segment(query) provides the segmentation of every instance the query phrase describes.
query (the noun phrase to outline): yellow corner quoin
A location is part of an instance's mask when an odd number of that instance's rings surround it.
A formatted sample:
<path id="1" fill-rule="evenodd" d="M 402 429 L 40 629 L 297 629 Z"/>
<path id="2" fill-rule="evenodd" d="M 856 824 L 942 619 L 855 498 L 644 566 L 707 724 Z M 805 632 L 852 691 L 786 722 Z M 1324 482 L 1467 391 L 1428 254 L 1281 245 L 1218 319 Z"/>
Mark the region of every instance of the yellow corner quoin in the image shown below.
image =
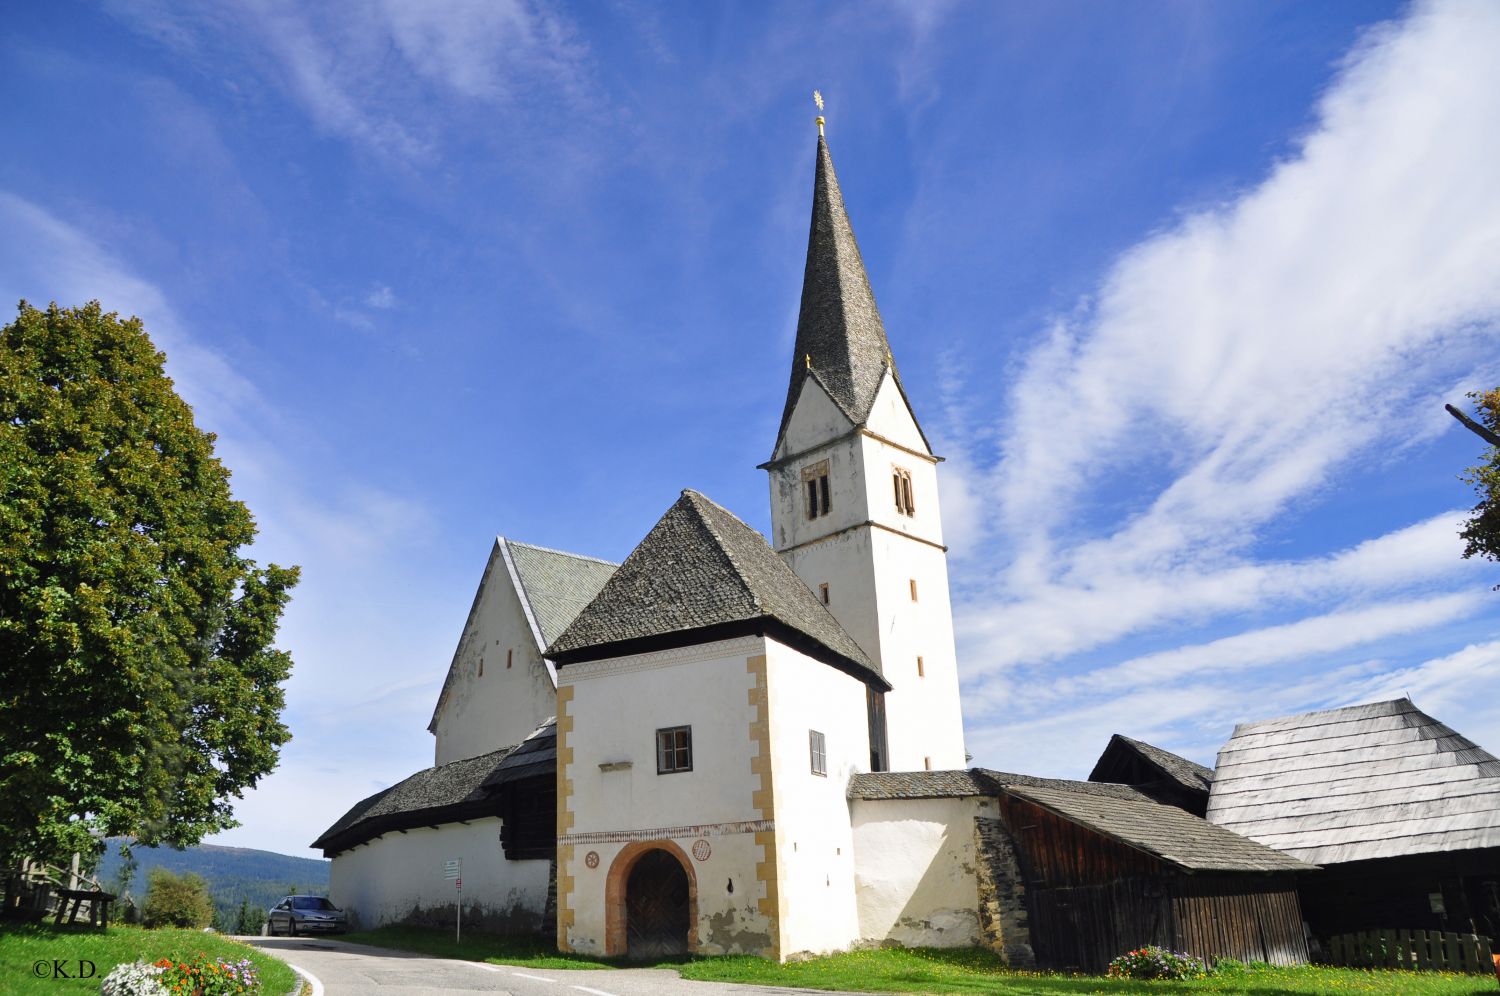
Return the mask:
<path id="1" fill-rule="evenodd" d="M 748 692 L 748 702 L 753 711 L 749 729 L 750 742 L 756 747 L 756 753 L 751 759 L 751 773 L 758 779 L 759 787 L 752 791 L 752 806 L 760 819 L 774 822 L 774 805 L 771 762 L 767 676 L 767 658 L 764 654 L 747 658 L 747 671 L 755 680 Z M 757 900 L 757 909 L 768 920 L 768 937 L 772 946 L 762 954 L 766 957 L 779 960 L 779 889 L 777 880 L 776 833 L 773 829 L 755 833 L 753 841 L 762 848 L 763 859 L 756 864 L 756 880 L 764 888 L 764 895 Z"/>
<path id="2" fill-rule="evenodd" d="M 575 693 L 573 685 L 560 685 L 557 690 L 556 748 L 557 754 L 557 834 L 559 838 L 557 861 L 557 944 L 559 951 L 568 952 L 572 950 L 569 938 L 576 919 L 572 901 L 575 882 L 572 872 L 574 845 L 561 843 L 561 839 L 570 832 L 574 824 L 574 817 L 571 811 L 571 800 L 573 781 L 568 775 L 568 770 L 573 761 L 573 748 L 569 742 L 575 719 L 568 713 L 568 706 Z"/>

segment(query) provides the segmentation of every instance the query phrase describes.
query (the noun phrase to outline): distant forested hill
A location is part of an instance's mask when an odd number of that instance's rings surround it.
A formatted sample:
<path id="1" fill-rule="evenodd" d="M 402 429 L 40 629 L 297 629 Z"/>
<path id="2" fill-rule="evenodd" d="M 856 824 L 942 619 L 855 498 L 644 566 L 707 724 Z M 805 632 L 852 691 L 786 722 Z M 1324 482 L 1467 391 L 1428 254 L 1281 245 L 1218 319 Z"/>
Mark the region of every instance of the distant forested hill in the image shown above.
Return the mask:
<path id="1" fill-rule="evenodd" d="M 133 848 L 138 867 L 128 888 L 138 905 L 145 895 L 148 868 L 159 866 L 177 874 L 196 873 L 207 881 L 222 924 L 233 930 L 234 918 L 243 900 L 251 909 L 263 912 L 291 892 L 326 895 L 328 890 L 330 861 L 321 859 L 298 857 L 260 850 L 204 844 L 178 851 L 168 848 Z M 118 883 L 122 862 L 120 849 L 121 839 L 110 839 L 95 877 L 108 889 Z"/>

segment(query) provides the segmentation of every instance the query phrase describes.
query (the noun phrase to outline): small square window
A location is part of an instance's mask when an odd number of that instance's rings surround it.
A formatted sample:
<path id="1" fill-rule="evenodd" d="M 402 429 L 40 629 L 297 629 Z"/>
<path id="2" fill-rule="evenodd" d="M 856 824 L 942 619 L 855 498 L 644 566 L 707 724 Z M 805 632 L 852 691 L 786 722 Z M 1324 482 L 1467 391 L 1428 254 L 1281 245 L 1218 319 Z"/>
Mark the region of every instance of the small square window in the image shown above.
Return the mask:
<path id="1" fill-rule="evenodd" d="M 691 726 L 681 726 L 671 728 L 660 729 L 656 730 L 657 746 L 658 774 L 692 771 Z"/>
<path id="2" fill-rule="evenodd" d="M 818 731 L 809 730 L 811 770 L 813 774 L 827 776 L 827 765 L 825 739 L 824 734 Z"/>
<path id="3" fill-rule="evenodd" d="M 902 468 L 893 468 L 893 485 L 896 510 L 902 515 L 913 516 L 915 512 L 912 480 L 910 471 Z"/>

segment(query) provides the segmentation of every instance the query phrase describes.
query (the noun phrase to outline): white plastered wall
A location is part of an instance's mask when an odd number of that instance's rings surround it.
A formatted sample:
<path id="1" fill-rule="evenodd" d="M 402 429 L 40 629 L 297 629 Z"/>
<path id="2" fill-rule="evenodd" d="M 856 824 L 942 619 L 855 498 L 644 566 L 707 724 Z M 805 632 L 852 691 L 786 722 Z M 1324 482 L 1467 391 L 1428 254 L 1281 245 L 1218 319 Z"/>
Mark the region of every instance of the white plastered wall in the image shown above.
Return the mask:
<path id="1" fill-rule="evenodd" d="M 607 930 L 606 892 L 609 870 L 620 852 L 637 841 L 669 840 L 688 856 L 697 882 L 697 950 L 702 953 L 765 953 L 770 947 L 770 924 L 757 907 L 765 893 L 757 880 L 757 863 L 765 859 L 764 848 L 755 841 L 755 824 L 761 817 L 751 798 L 761 779 L 752 773 L 751 760 L 758 750 L 750 735 L 756 712 L 749 693 L 756 683 L 748 660 L 766 653 L 766 640 L 754 636 L 717 643 L 566 666 L 559 669 L 559 684 L 572 689 L 566 712 L 573 729 L 566 739 L 573 755 L 562 776 L 573 781 L 567 804 L 574 820 L 568 836 L 580 842 L 560 850 L 559 883 L 571 876 L 569 948 L 582 953 L 605 954 Z M 657 774 L 655 733 L 658 729 L 684 725 L 692 727 L 693 771 Z M 710 854 L 705 860 L 693 856 L 693 844 L 706 840 Z M 585 857 L 592 851 L 600 858 L 590 869 Z"/>
<path id="2" fill-rule="evenodd" d="M 506 861 L 499 840 L 501 820 L 491 817 L 460 823 L 391 832 L 335 856 L 330 865 L 330 896 L 334 903 L 352 912 L 361 928 L 416 919 L 425 922 L 452 922 L 458 896 L 453 882 L 443 878 L 443 861 L 455 858 L 462 859 L 462 899 L 466 921 L 477 927 L 520 931 L 540 929 L 550 883 L 550 862 L 545 860 Z"/>
<path id="3" fill-rule="evenodd" d="M 493 550 L 452 662 L 453 678 L 435 723 L 435 765 L 463 759 L 519 743 L 555 712 L 555 685 L 539 650 L 497 542 Z"/>
<path id="4" fill-rule="evenodd" d="M 979 902 L 974 817 L 994 814 L 991 801 L 980 798 L 936 799 L 854 800 L 852 815 L 860 936 L 867 943 L 894 941 L 906 946 L 961 947 L 985 943 L 977 911 Z"/>
<path id="5" fill-rule="evenodd" d="M 846 791 L 852 774 L 869 769 L 865 684 L 849 675 L 770 639 L 767 676 L 781 920 L 781 957 L 846 950 L 861 936 L 854 896 L 854 848 Z M 813 729 L 824 734 L 827 775 L 812 773 L 809 734 Z"/>

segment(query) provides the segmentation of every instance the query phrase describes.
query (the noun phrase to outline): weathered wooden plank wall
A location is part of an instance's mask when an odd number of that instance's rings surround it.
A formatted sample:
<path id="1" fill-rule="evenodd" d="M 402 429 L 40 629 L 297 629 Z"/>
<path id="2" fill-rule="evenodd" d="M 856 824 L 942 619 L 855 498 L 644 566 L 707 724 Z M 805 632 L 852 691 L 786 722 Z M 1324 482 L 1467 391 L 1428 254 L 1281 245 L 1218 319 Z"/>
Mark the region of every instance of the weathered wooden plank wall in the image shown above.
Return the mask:
<path id="1" fill-rule="evenodd" d="M 1225 957 L 1283 965 L 1304 964 L 1308 959 L 1295 883 L 1291 876 L 1215 874 L 1193 876 L 1142 852 L 1095 833 L 1022 799 L 1001 797 L 1001 815 L 1012 834 L 1030 908 L 1030 932 L 1039 967 L 1101 973 L 1115 956 L 1148 944 L 1156 944 L 1211 960 Z"/>

